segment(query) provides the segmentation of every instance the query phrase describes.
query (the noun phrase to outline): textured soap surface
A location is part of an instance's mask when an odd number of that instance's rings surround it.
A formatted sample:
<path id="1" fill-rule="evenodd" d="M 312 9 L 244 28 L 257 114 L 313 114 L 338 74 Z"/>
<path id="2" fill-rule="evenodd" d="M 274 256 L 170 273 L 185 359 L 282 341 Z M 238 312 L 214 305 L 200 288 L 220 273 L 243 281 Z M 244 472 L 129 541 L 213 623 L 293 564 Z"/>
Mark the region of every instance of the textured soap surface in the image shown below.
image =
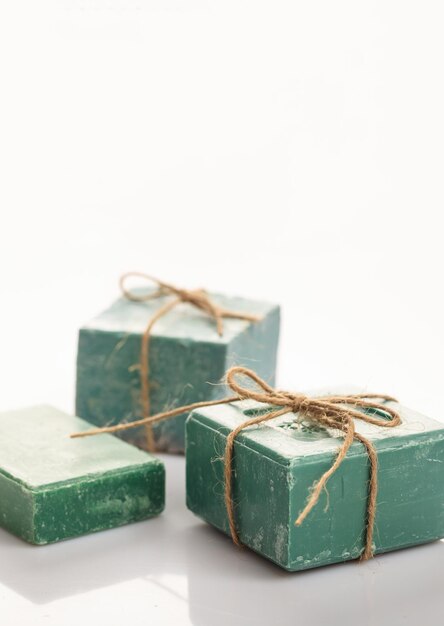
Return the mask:
<path id="1" fill-rule="evenodd" d="M 226 370 L 234 363 L 252 367 L 270 383 L 274 383 L 279 327 L 279 306 L 268 303 L 210 294 L 213 300 L 226 308 L 245 313 L 258 314 L 262 319 L 256 322 L 225 318 L 223 337 L 218 336 L 214 320 L 191 305 L 183 303 L 155 323 L 150 341 L 150 390 L 152 414 L 192 402 L 222 398 L 228 392 L 220 382 Z M 169 298 L 162 297 L 145 302 L 134 302 L 122 297 L 107 310 L 79 330 L 77 369 L 76 413 L 83 418 L 100 426 L 135 420 L 141 417 L 139 365 L 142 334 L 152 316 Z M 174 452 L 183 452 L 186 414 L 155 425 L 156 449 Z M 142 447 L 146 444 L 143 427 L 121 432 L 123 439 Z"/>
<path id="2" fill-rule="evenodd" d="M 49 406 L 38 406 L 27 409 L 0 414 L 0 525 L 31 543 L 44 544 L 144 519 L 159 514 L 164 508 L 164 466 L 159 460 L 110 435 L 73 439 L 68 436 L 74 432 L 88 430 L 92 425 L 76 417 L 71 416 Z"/>
<path id="3" fill-rule="evenodd" d="M 336 433 L 314 425 L 307 421 L 293 422 L 294 415 L 285 415 L 278 419 L 243 431 L 236 439 L 233 465 L 234 475 L 234 507 L 237 527 L 242 543 L 288 570 L 296 571 L 357 558 L 364 550 L 369 463 L 363 447 L 358 441 L 352 445 L 344 462 L 328 482 L 327 490 L 301 526 L 295 527 L 294 522 L 304 506 L 311 487 L 331 465 L 340 444 Z M 401 414 L 404 423 L 396 429 L 382 428 L 356 421 L 357 430 L 372 440 L 379 459 L 377 509 L 374 542 L 376 554 L 435 540 L 444 536 L 444 425 L 395 403 L 391 403 Z M 262 410 L 264 406 L 251 401 L 204 408 L 191 414 L 187 422 L 187 504 L 190 510 L 219 529 L 229 534 L 228 523 L 224 501 L 223 456 L 227 433 L 244 420 Z"/>

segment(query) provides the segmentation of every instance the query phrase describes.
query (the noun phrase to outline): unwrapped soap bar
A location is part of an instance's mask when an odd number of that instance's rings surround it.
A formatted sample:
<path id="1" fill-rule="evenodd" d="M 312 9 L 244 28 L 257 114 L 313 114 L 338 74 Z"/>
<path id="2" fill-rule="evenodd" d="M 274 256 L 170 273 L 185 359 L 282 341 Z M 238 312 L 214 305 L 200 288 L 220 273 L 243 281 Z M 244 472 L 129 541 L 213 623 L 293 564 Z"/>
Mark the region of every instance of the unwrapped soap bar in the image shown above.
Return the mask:
<path id="1" fill-rule="evenodd" d="M 34 544 L 44 544 L 144 519 L 158 514 L 164 509 L 164 466 L 159 460 L 110 435 L 76 439 L 68 438 L 71 433 L 90 429 L 91 425 L 76 417 L 70 416 L 48 406 L 39 406 L 28 409 L 0 414 L 0 526 Z"/>
<path id="2" fill-rule="evenodd" d="M 199 401 L 218 399 L 226 395 L 226 386 L 219 384 L 225 372 L 232 364 L 241 364 L 254 367 L 258 374 L 272 384 L 274 380 L 279 329 L 279 307 L 269 303 L 209 294 L 212 301 L 230 310 L 259 315 L 261 319 L 255 322 L 227 318 L 223 320 L 223 335 L 219 337 L 214 319 L 187 303 L 182 303 L 156 322 L 151 331 L 149 357 L 151 414 Z M 168 296 L 156 298 L 143 302 L 135 302 L 122 297 L 107 310 L 79 330 L 77 368 L 76 414 L 100 427 L 127 421 L 133 421 L 142 417 L 139 365 L 142 335 L 155 312 L 172 298 Z M 156 449 L 177 452 L 184 451 L 185 414 L 154 425 Z M 121 432 L 121 437 L 141 447 L 146 447 L 145 430 L 141 427 Z M 151 293 L 146 288 L 135 293 Z"/>
<path id="3" fill-rule="evenodd" d="M 362 444 L 354 441 L 342 464 L 327 483 L 327 490 L 302 524 L 296 528 L 294 523 L 306 502 L 312 486 L 332 464 L 342 439 L 338 440 L 338 433 L 304 420 L 297 422 L 293 413 L 242 431 L 235 440 L 233 466 L 233 500 L 237 531 L 242 543 L 291 572 L 357 558 L 364 550 L 369 472 L 368 456 Z M 395 428 L 382 428 L 355 420 L 356 430 L 371 440 L 377 452 L 379 461 L 377 507 L 374 537 L 375 554 L 432 541 L 444 536 L 444 425 L 434 421 L 395 403 L 390 403 L 402 416 L 402 424 Z M 240 402 L 204 408 L 193 412 L 187 422 L 187 506 L 196 514 L 222 531 L 230 533 L 224 499 L 223 458 L 227 434 L 239 424 L 264 410 L 266 405 L 247 400 Z"/>

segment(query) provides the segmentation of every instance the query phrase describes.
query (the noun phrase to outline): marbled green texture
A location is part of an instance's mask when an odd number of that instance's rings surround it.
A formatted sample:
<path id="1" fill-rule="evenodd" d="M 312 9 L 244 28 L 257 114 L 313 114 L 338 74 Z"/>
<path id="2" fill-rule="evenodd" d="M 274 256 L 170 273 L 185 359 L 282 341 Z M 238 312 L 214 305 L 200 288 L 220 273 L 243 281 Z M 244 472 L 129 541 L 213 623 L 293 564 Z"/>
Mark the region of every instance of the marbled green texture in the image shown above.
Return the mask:
<path id="1" fill-rule="evenodd" d="M 223 336 L 219 338 L 214 320 L 189 304 L 181 304 L 158 321 L 152 330 L 150 341 L 150 393 L 152 414 L 178 406 L 204 400 L 219 399 L 228 393 L 220 382 L 226 370 L 235 363 L 252 367 L 269 382 L 274 382 L 279 331 L 279 307 L 268 303 L 210 294 L 213 301 L 236 311 L 258 314 L 262 319 L 256 322 L 225 318 Z M 139 370 L 140 354 L 142 335 L 151 317 L 167 299 L 163 297 L 141 303 L 120 298 L 110 308 L 79 330 L 77 369 L 76 414 L 99 426 L 134 420 L 142 417 Z M 157 449 L 178 452 L 184 451 L 184 425 L 187 414 L 155 425 L 154 429 Z M 141 447 L 145 446 L 144 428 L 136 428 L 120 433 L 124 439 Z"/>
<path id="2" fill-rule="evenodd" d="M 44 544 L 145 519 L 160 513 L 164 507 L 164 467 L 160 461 L 110 435 L 73 439 L 68 436 L 74 432 L 88 430 L 92 426 L 80 419 L 48 406 L 40 406 L 0 414 L 0 526 L 34 544 Z"/>
<path id="3" fill-rule="evenodd" d="M 244 431 L 236 439 L 233 465 L 234 502 L 237 527 L 242 543 L 291 572 L 357 558 L 362 553 L 364 546 L 369 466 L 368 457 L 361 443 L 355 441 L 341 466 L 328 482 L 327 490 L 301 526 L 295 528 L 294 521 L 303 508 L 312 486 L 331 465 L 340 444 L 337 434 L 307 422 L 295 422 L 291 414 Z M 380 428 L 357 421 L 357 430 L 371 439 L 377 451 L 379 460 L 377 509 L 374 539 L 376 554 L 435 540 L 444 536 L 444 425 L 396 404 L 404 423 L 395 429 Z M 210 407 L 193 412 L 187 422 L 187 504 L 191 511 L 229 535 L 228 523 L 224 501 L 223 456 L 227 432 L 265 407 L 249 400 L 239 403 Z"/>

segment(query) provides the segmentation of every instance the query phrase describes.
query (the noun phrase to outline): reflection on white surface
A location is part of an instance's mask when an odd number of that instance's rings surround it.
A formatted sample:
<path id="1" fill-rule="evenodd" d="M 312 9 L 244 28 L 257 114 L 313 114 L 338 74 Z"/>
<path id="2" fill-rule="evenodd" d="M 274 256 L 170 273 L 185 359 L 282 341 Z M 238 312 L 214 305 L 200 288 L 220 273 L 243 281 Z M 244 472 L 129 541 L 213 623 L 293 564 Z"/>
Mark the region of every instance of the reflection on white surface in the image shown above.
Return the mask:
<path id="1" fill-rule="evenodd" d="M 196 626 L 284 624 L 320 625 L 337 622 L 344 626 L 362 624 L 366 626 L 440 624 L 444 603 L 441 578 L 444 568 L 444 544 L 440 542 L 379 557 L 363 565 L 355 562 L 293 574 L 286 573 L 248 550 L 235 550 L 228 538 L 202 523 L 186 510 L 184 502 L 184 458 L 164 456 L 168 479 L 167 510 L 159 518 L 118 529 L 45 547 L 33 547 L 4 532 L 0 531 L 0 595 L 2 622 L 10 626 L 33 625 L 78 626 L 79 622 L 120 626 L 124 623 L 135 625 L 192 625 Z"/>

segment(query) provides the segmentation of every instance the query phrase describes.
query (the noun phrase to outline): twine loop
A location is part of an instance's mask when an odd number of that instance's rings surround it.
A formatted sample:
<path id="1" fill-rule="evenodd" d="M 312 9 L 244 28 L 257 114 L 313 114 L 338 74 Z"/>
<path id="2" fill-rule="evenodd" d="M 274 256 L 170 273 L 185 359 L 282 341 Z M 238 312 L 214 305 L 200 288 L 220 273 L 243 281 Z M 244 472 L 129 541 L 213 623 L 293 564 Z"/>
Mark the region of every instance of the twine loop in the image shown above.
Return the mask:
<path id="1" fill-rule="evenodd" d="M 272 387 L 251 370 L 240 366 L 230 368 L 226 375 L 226 382 L 230 389 L 236 393 L 239 399 L 247 399 L 254 400 L 261 403 L 286 407 L 293 412 L 298 413 L 307 403 L 308 397 L 304 394 L 278 390 Z M 236 377 L 240 375 L 245 376 L 257 386 L 259 390 L 257 390 L 243 386 L 236 381 Z"/>

